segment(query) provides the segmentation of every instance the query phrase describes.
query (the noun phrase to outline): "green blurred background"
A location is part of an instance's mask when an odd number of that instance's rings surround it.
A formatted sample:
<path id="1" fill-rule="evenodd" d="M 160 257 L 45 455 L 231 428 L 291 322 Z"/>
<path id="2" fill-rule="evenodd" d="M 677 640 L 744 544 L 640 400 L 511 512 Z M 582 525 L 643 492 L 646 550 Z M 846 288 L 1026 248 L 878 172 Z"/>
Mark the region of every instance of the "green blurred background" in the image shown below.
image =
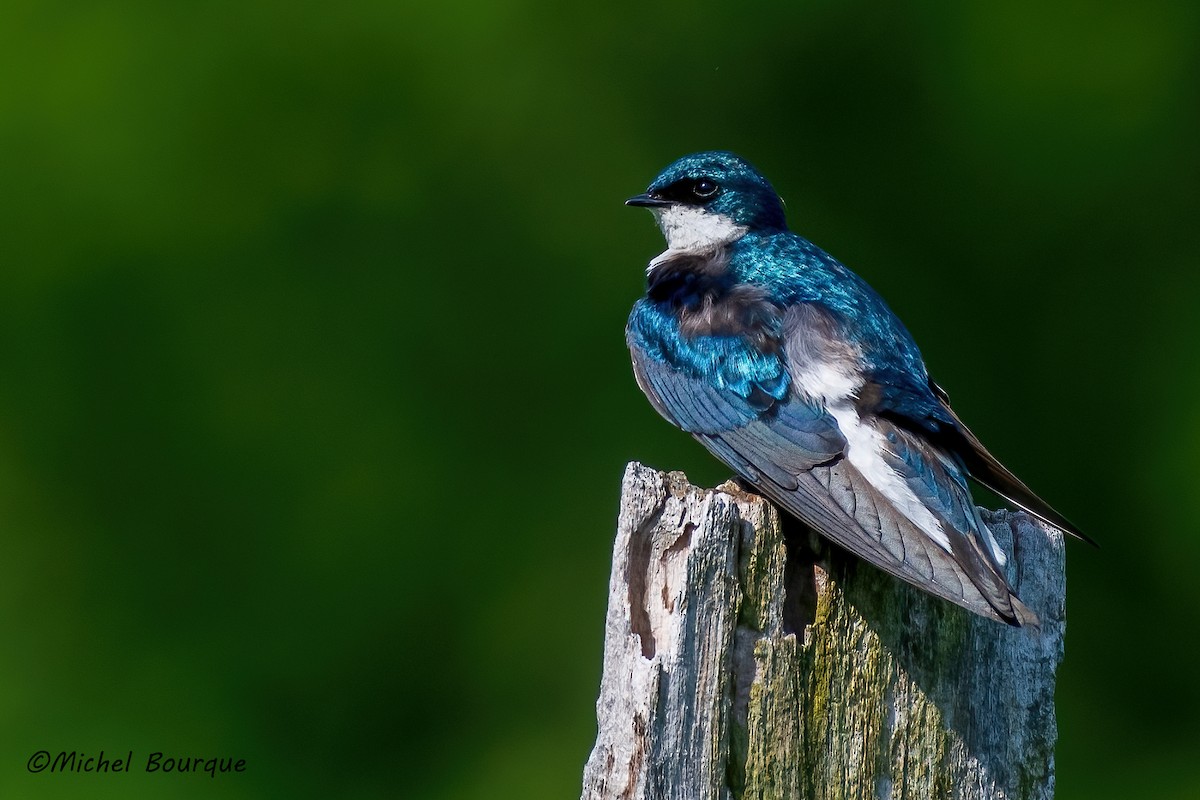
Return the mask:
<path id="1" fill-rule="evenodd" d="M 621 207 L 671 159 L 696 149 L 733 148 L 759 165 L 786 198 L 792 225 L 866 276 L 907 322 L 959 411 L 1003 460 L 1105 547 L 1070 546 L 1069 637 L 1059 685 L 1059 798 L 1199 797 L 1200 692 L 1193 641 L 1200 619 L 1196 476 L 1200 463 L 1200 234 L 1200 6 L 1172 2 L 979 4 L 622 2 L 604 4 L 347 2 L 65 3 L 8 0 L 0 41 L 0 797 L 573 798 L 593 736 L 607 577 L 622 465 L 633 458 L 714 484 L 728 472 L 653 413 L 631 379 L 622 326 L 661 240 L 646 213 Z M 244 775 L 40 775 L 26 773 L 25 759 L 40 749 L 245 757 Z"/>

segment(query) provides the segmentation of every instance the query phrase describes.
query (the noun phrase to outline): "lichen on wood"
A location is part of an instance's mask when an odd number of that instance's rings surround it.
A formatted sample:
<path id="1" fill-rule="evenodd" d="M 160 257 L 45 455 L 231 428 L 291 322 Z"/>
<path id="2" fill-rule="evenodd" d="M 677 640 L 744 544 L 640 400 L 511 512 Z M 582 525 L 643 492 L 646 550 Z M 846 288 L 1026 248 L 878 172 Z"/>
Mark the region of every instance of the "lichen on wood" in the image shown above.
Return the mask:
<path id="1" fill-rule="evenodd" d="M 662 473 L 631 463 L 625 472 L 606 623 L 604 672 L 597 708 L 599 735 L 584 772 L 583 800 L 829 799 L 1050 799 L 1054 789 L 1054 674 L 1062 655 L 1064 581 L 1062 536 L 1022 513 L 997 513 L 986 518 L 1000 543 L 1010 553 L 1009 576 L 1024 602 L 1041 615 L 1041 628 L 1012 628 L 974 615 L 915 589 L 820 542 L 800 525 L 785 524 L 772 505 L 729 484 L 708 492 L 689 485 L 682 473 Z"/>

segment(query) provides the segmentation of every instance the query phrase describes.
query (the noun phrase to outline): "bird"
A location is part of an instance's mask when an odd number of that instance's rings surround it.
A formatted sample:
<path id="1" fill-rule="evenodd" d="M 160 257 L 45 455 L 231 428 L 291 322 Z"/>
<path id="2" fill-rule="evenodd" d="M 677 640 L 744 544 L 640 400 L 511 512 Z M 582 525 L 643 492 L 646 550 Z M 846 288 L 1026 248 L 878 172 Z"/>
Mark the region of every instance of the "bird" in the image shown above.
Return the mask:
<path id="1" fill-rule="evenodd" d="M 897 578 L 984 617 L 1017 626 L 1040 624 L 1038 615 L 1021 601 L 1003 572 L 1008 559 L 973 502 L 969 481 L 976 482 L 1055 528 L 1089 542 L 1093 541 L 1033 492 L 989 452 L 952 409 L 946 392 L 932 380 L 913 336 L 876 291 L 836 259 L 788 228 L 782 199 L 755 166 L 729 151 L 707 151 L 684 156 L 668 165 L 644 191 L 624 203 L 651 211 L 668 246 L 646 266 L 646 293 L 635 302 L 625 331 L 637 383 L 659 415 L 695 438 L 746 483 L 829 540 Z"/>

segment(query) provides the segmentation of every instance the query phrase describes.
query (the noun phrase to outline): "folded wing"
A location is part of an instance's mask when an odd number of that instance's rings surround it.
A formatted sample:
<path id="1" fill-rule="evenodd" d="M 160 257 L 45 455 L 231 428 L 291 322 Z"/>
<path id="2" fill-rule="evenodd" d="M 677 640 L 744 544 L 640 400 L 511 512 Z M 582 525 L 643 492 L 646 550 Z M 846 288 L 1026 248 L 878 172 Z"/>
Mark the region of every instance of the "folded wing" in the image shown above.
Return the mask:
<path id="1" fill-rule="evenodd" d="M 956 456 L 884 417 L 864 415 L 858 424 L 872 426 L 872 440 L 882 443 L 881 456 L 912 497 L 930 513 L 915 515 L 895 498 L 895 489 L 882 488 L 849 460 L 847 437 L 828 410 L 799 393 L 784 380 L 735 392 L 702 376 L 689 375 L 651 356 L 631 341 L 636 380 L 657 410 L 667 419 L 689 433 L 766 496 L 829 539 L 889 573 L 981 615 L 1013 624 L 1035 623 L 1037 618 L 1012 592 L 998 565 L 998 552 L 971 499 L 964 468 Z M 929 517 L 936 521 L 936 530 L 929 530 Z"/>

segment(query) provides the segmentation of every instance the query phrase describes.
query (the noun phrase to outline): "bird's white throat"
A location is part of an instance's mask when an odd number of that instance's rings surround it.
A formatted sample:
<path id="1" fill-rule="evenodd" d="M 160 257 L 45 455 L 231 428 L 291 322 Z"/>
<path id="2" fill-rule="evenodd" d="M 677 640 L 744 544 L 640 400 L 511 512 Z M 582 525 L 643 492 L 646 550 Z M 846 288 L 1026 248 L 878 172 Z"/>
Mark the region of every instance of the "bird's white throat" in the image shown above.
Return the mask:
<path id="1" fill-rule="evenodd" d="M 692 206 L 681 204 L 675 204 L 666 207 L 651 209 L 671 251 L 701 251 L 726 245 L 740 238 L 747 233 L 748 229 L 726 216 Z"/>

